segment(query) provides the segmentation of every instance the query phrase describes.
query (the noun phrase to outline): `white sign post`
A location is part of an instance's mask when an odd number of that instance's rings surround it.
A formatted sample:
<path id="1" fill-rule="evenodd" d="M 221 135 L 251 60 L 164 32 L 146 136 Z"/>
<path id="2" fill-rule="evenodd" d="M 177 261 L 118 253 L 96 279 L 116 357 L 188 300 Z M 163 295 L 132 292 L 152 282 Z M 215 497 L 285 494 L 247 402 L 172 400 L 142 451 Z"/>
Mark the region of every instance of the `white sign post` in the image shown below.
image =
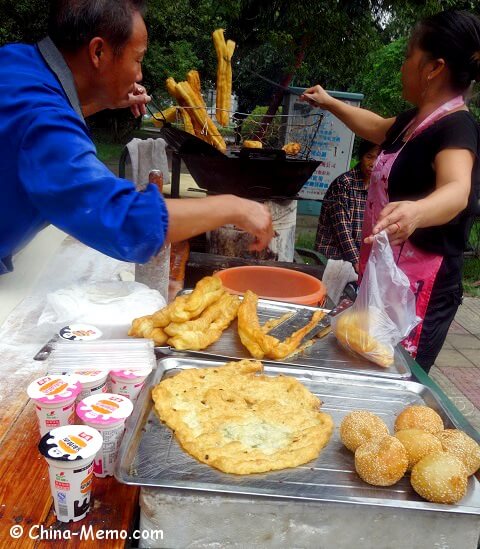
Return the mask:
<path id="1" fill-rule="evenodd" d="M 286 142 L 294 133 L 292 126 L 300 124 L 302 119 L 311 120 L 313 114 L 323 114 L 322 122 L 318 128 L 313 124 L 309 130 L 310 135 L 306 134 L 304 146 L 308 144 L 311 148 L 309 159 L 321 160 L 321 164 L 299 192 L 299 196 L 308 200 L 322 200 L 330 184 L 336 177 L 350 169 L 354 135 L 340 120 L 327 111 L 312 107 L 308 104 L 300 100 L 298 95 L 291 94 L 286 98 L 287 122 Z M 340 99 L 351 105 L 358 106 L 363 98 L 363 94 L 329 91 L 332 96 Z M 295 91 L 302 91 L 302 88 L 291 88 Z"/>

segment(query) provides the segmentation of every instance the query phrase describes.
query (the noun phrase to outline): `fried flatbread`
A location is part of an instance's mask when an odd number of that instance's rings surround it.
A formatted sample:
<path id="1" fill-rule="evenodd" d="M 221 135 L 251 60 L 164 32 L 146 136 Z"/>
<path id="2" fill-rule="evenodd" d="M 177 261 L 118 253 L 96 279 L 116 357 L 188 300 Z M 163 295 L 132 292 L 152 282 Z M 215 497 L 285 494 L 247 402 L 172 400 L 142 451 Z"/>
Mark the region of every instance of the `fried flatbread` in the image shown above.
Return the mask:
<path id="1" fill-rule="evenodd" d="M 184 370 L 175 376 L 161 381 L 153 390 L 152 395 L 158 415 L 174 432 L 176 438 L 185 451 L 200 461 L 227 473 L 242 474 L 258 473 L 301 465 L 318 457 L 322 448 L 327 445 L 333 431 L 334 425 L 330 415 L 320 412 L 321 401 L 295 379 L 285 376 L 270 377 L 262 374 L 263 365 L 256 361 L 243 360 L 218 367 Z"/>

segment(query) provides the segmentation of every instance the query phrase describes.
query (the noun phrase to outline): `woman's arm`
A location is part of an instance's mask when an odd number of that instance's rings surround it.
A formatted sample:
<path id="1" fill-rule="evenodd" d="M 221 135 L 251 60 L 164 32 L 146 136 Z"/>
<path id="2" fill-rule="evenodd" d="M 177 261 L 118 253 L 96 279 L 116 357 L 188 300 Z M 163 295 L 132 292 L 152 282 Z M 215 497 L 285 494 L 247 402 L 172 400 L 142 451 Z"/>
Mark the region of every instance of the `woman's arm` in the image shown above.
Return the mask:
<path id="1" fill-rule="evenodd" d="M 403 242 L 413 233 L 415 229 L 443 225 L 449 222 L 467 207 L 471 186 L 472 171 L 475 157 L 471 151 L 466 149 L 444 149 L 436 155 L 434 165 L 436 176 L 436 189 L 425 198 L 415 201 L 392 202 L 385 207 L 380 214 L 379 219 L 372 232 L 375 235 L 386 228 L 392 245 L 397 245 Z M 369 236 L 365 241 L 370 244 L 373 240 L 373 236 Z"/>
<path id="2" fill-rule="evenodd" d="M 386 134 L 395 121 L 395 117 L 386 119 L 368 110 L 350 105 L 329 95 L 319 84 L 306 90 L 301 98 L 313 106 L 327 110 L 337 117 L 353 131 L 357 135 L 376 144 L 381 144 L 385 140 Z"/>
<path id="3" fill-rule="evenodd" d="M 169 223 L 167 239 L 170 243 L 184 240 L 227 224 L 233 224 L 253 235 L 256 241 L 251 245 L 252 250 L 261 250 L 265 248 L 273 237 L 273 231 L 271 215 L 267 207 L 257 202 L 245 199 L 232 195 L 222 195 L 196 199 L 165 199 L 168 212 Z"/>

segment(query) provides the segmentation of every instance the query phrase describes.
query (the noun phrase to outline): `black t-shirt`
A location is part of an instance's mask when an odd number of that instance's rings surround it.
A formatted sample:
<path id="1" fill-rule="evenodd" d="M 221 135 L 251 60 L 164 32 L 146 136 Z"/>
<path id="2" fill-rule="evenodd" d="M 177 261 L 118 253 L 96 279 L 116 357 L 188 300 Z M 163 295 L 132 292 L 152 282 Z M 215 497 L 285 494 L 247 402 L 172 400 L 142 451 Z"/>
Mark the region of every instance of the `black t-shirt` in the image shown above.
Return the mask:
<path id="1" fill-rule="evenodd" d="M 443 256 L 444 260 L 437 280 L 438 285 L 447 286 L 460 282 L 463 254 L 473 221 L 473 215 L 476 210 L 480 187 L 480 127 L 471 114 L 467 111 L 457 111 L 443 117 L 412 139 L 408 141 L 392 166 L 388 188 L 390 201 L 417 200 L 425 197 L 435 190 L 436 175 L 433 167 L 436 155 L 441 151 L 448 148 L 471 150 L 476 155 L 472 174 L 472 187 L 467 208 L 447 224 L 440 226 L 417 229 L 410 237 L 411 242 L 420 248 Z M 415 108 L 399 115 L 387 134 L 385 141 L 382 145 L 382 149 L 389 153 L 397 152 L 403 144 L 402 135 L 407 125 L 417 113 Z"/>

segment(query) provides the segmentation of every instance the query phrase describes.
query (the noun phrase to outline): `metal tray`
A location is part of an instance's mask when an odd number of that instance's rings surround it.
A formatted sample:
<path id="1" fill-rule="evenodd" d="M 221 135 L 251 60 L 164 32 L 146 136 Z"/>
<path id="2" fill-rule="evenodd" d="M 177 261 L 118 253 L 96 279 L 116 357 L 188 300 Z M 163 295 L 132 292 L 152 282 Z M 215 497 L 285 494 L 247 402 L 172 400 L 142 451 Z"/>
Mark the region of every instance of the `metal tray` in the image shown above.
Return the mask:
<path id="1" fill-rule="evenodd" d="M 394 364 L 388 368 L 383 368 L 357 356 L 349 353 L 340 346 L 333 334 L 329 332 L 327 336 L 317 340 L 314 344 L 297 355 L 274 363 L 333 370 L 340 372 L 371 375 L 390 378 L 405 379 L 411 378 L 411 370 L 408 364 L 412 359 L 399 345 L 395 351 Z M 195 352 L 195 356 L 202 356 L 212 358 L 224 358 L 230 360 L 235 359 L 252 358 L 250 354 L 242 344 L 238 335 L 237 320 L 234 320 L 228 329 L 224 332 L 219 340 L 204 350 Z M 299 310 L 314 311 L 318 308 L 269 300 L 259 299 L 257 311 L 261 324 L 271 318 L 278 318 L 287 313 Z M 171 352 L 175 355 L 182 356 L 182 353 Z M 191 292 L 191 290 L 184 290 L 181 294 Z M 165 348 L 159 347 L 159 351 Z"/>
<path id="2" fill-rule="evenodd" d="M 377 487 L 366 484 L 355 474 L 353 455 L 340 442 L 338 428 L 343 417 L 353 409 L 367 409 L 382 417 L 392 432 L 395 415 L 408 405 L 425 403 L 437 410 L 449 428 L 456 425 L 434 394 L 421 384 L 407 381 L 335 373 L 281 365 L 265 364 L 265 373 L 269 375 L 285 374 L 295 377 L 323 401 L 322 410 L 332 415 L 336 428 L 329 443 L 316 460 L 295 468 L 261 474 L 236 476 L 223 473 L 197 461 L 182 450 L 174 438 L 171 430 L 160 422 L 153 408 L 151 389 L 164 377 L 174 375 L 181 370 L 196 367 L 217 367 L 223 362 L 189 357 L 170 357 L 161 360 L 142 390 L 133 415 L 128 420 L 126 433 L 119 452 L 115 474 L 119 481 L 128 484 L 209 492 L 311 501 L 323 501 L 471 514 L 480 514 L 480 485 L 474 477 L 470 477 L 467 494 L 458 505 L 443 505 L 426 502 L 415 493 L 406 477 L 392 487 Z"/>

